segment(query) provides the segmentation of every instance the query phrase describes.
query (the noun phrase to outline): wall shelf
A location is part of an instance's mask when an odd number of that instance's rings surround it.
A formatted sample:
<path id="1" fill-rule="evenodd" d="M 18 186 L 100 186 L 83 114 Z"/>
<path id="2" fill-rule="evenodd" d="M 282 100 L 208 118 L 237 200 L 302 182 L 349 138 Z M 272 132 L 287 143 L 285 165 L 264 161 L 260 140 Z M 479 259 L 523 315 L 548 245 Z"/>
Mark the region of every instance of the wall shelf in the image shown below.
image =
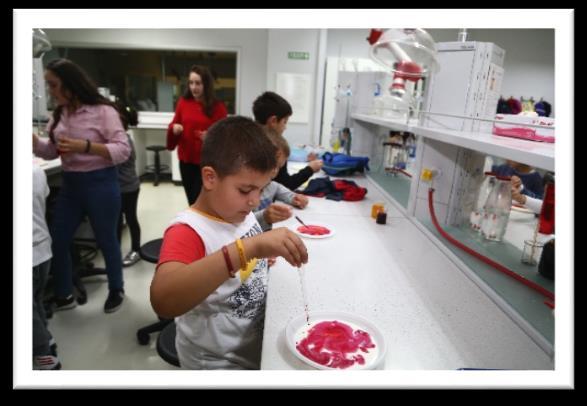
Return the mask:
<path id="1" fill-rule="evenodd" d="M 431 139 L 473 150 L 493 156 L 512 160 L 550 171 L 554 171 L 554 159 L 555 155 L 554 144 L 537 142 L 499 136 L 488 133 L 460 131 L 425 127 L 410 123 L 363 114 L 352 114 L 353 119 L 385 127 L 393 130 L 406 131 Z"/>

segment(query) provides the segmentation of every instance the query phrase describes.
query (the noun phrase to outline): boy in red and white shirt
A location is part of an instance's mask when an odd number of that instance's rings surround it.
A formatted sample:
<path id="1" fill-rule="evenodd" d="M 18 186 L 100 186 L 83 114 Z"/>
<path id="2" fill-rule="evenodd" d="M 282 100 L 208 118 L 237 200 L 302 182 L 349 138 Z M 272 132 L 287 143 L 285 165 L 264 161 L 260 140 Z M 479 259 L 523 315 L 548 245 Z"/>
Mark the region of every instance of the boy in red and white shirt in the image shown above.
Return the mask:
<path id="1" fill-rule="evenodd" d="M 202 149 L 202 191 L 193 205 L 179 213 L 165 233 L 158 264 L 151 286 L 151 303 L 157 314 L 168 318 L 175 317 L 177 326 L 176 347 L 181 367 L 189 369 L 259 369 L 264 313 L 267 290 L 267 258 L 280 256 L 297 268 L 307 261 L 307 250 L 300 238 L 287 228 L 280 228 L 264 233 L 251 210 L 259 205 L 261 191 L 270 181 L 276 165 L 276 149 L 258 124 L 245 117 L 229 117 L 210 127 Z"/>

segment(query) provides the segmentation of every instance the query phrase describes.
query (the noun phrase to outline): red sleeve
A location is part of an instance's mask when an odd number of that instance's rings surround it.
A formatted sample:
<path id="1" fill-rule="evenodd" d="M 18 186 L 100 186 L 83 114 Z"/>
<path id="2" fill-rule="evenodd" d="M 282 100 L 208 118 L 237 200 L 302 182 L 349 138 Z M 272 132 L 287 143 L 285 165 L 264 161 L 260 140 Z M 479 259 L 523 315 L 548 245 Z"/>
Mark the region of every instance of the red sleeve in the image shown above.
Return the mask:
<path id="1" fill-rule="evenodd" d="M 178 143 L 180 136 L 173 135 L 173 125 L 177 123 L 181 124 L 181 112 L 183 109 L 183 98 L 180 97 L 178 101 L 174 117 L 171 123 L 168 125 L 166 141 L 166 148 L 171 151 L 175 149 Z"/>
<path id="2" fill-rule="evenodd" d="M 226 117 L 227 117 L 227 110 L 223 102 L 218 101 L 215 106 L 212 117 L 212 122 L 216 122 Z"/>
<path id="3" fill-rule="evenodd" d="M 168 228 L 165 233 L 159 256 L 157 267 L 166 262 L 174 261 L 188 264 L 202 258 L 206 255 L 204 244 L 200 236 L 189 226 L 185 224 L 177 224 Z"/>

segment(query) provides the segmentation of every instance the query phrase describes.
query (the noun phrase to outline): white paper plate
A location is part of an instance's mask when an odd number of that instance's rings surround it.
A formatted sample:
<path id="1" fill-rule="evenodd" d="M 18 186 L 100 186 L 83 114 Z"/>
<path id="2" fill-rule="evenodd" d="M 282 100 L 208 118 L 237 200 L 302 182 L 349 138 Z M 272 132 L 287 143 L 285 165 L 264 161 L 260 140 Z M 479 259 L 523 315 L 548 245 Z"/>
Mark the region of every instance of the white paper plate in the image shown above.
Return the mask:
<path id="1" fill-rule="evenodd" d="M 301 354 L 296 347 L 297 343 L 301 341 L 307 334 L 308 330 L 316 324 L 323 321 L 338 321 L 349 325 L 355 329 L 360 329 L 368 333 L 376 347 L 371 349 L 367 352 L 358 352 L 364 356 L 366 361 L 364 365 L 355 364 L 350 367 L 342 370 L 363 370 L 376 369 L 382 366 L 386 355 L 386 347 L 384 337 L 380 330 L 370 321 L 359 316 L 343 312 L 325 311 L 322 312 L 310 312 L 309 315 L 310 326 L 308 326 L 305 313 L 291 320 L 286 327 L 285 335 L 288 348 L 296 357 L 305 363 L 315 368 L 325 370 L 341 370 L 338 368 L 333 368 L 317 363 Z"/>
<path id="2" fill-rule="evenodd" d="M 321 226 L 326 228 L 330 230 L 330 234 L 320 235 L 311 235 L 303 233 L 301 233 L 298 229 L 299 227 L 303 227 L 300 223 L 297 224 L 292 227 L 294 227 L 293 231 L 300 236 L 304 238 L 315 239 L 322 239 L 331 237 L 335 232 L 334 228 L 331 226 L 323 223 L 315 222 L 311 222 L 303 221 L 309 226 Z"/>

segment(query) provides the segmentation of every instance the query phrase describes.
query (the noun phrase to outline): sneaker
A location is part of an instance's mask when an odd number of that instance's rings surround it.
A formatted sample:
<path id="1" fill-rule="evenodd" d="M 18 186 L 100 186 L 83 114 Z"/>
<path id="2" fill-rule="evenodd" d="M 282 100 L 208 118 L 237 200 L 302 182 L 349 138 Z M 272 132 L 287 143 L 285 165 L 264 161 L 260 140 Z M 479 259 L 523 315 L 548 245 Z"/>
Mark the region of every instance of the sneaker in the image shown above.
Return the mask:
<path id="1" fill-rule="evenodd" d="M 130 251 L 124 258 L 122 262 L 124 268 L 125 267 L 131 266 L 136 263 L 141 259 L 139 253 L 136 251 Z"/>
<path id="2" fill-rule="evenodd" d="M 88 302 L 87 301 L 87 293 L 84 287 L 74 285 L 74 295 L 76 300 L 79 305 L 83 305 Z"/>
<path id="3" fill-rule="evenodd" d="M 61 298 L 55 297 L 54 300 L 54 310 L 57 311 L 70 309 L 74 308 L 78 305 L 77 304 L 73 295 L 73 293 L 66 298 Z"/>
<path id="4" fill-rule="evenodd" d="M 33 356 L 33 370 L 61 370 L 61 365 L 58 358 L 52 355 L 45 355 L 41 356 Z"/>
<path id="5" fill-rule="evenodd" d="M 104 308 L 105 313 L 111 313 L 117 311 L 121 306 L 124 299 L 124 290 L 111 290 L 105 303 Z"/>

